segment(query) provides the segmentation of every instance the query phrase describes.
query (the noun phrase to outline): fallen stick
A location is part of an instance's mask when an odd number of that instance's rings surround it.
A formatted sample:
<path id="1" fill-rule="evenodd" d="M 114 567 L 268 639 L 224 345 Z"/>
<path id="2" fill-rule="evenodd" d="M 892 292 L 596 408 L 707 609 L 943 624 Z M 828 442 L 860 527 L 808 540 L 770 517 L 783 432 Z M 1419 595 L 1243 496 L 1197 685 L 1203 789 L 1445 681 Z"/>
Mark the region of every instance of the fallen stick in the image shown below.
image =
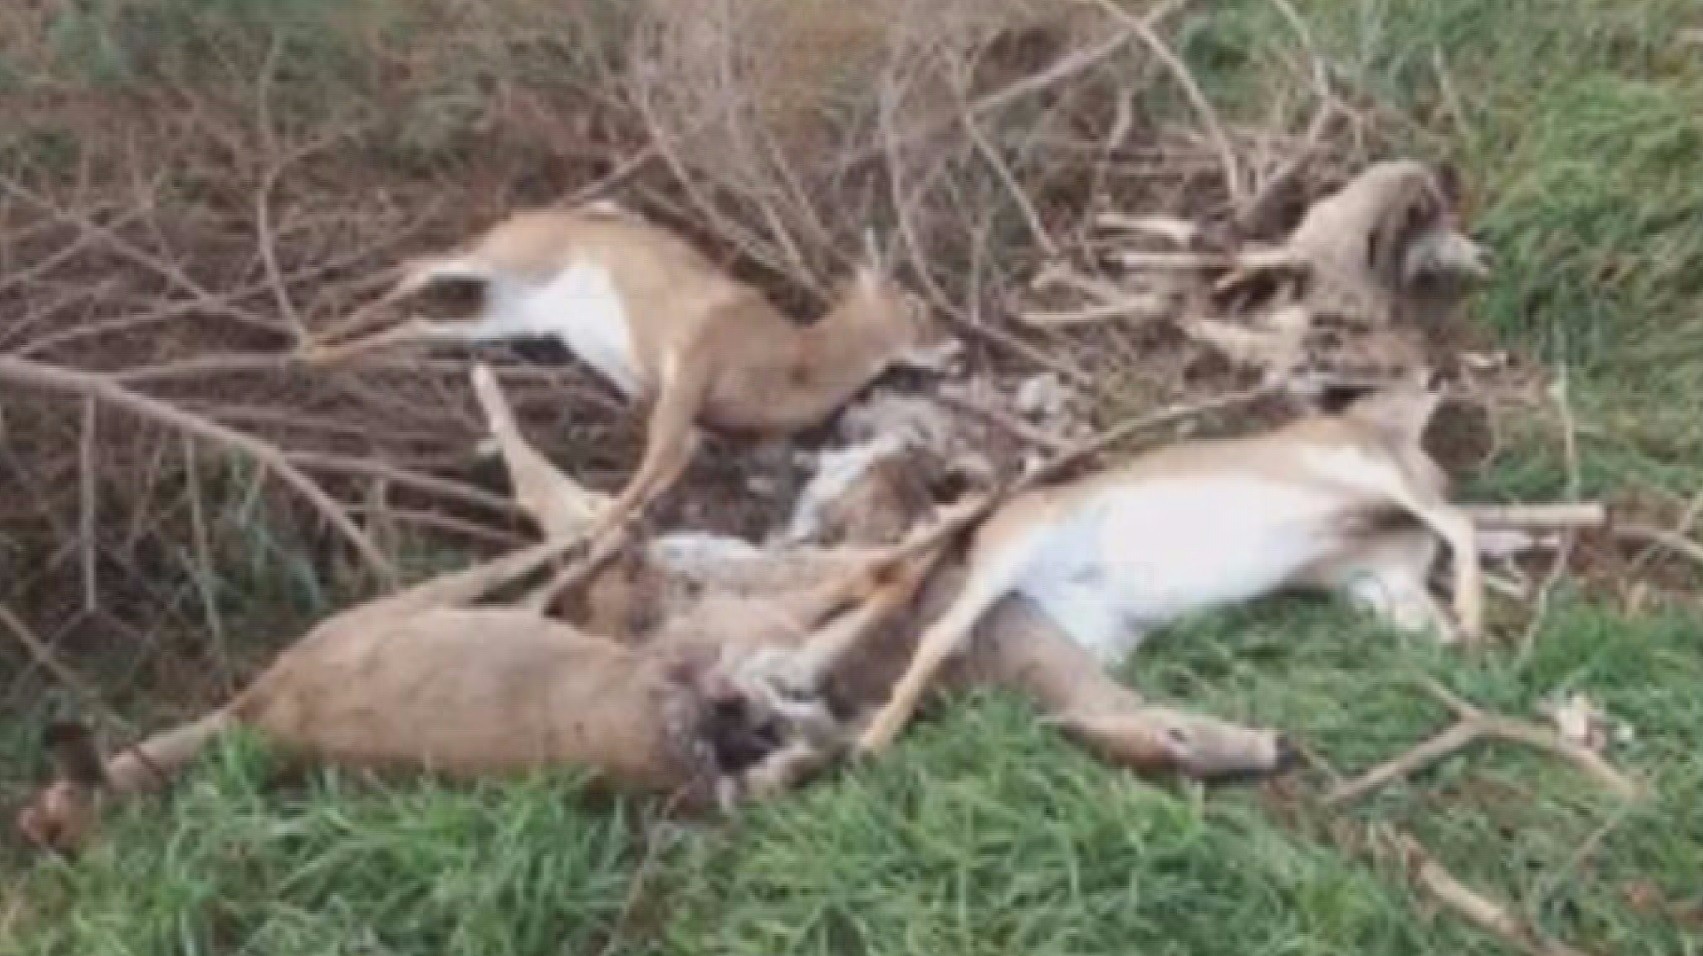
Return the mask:
<path id="1" fill-rule="evenodd" d="M 229 428 L 155 398 L 128 389 L 108 375 L 46 364 L 7 355 L 0 357 L 0 380 L 96 399 L 125 409 L 132 413 L 242 451 L 294 487 L 341 533 L 387 586 L 395 586 L 398 574 L 388 558 L 377 548 L 340 505 L 315 482 L 292 465 L 278 448 L 253 436 Z"/>
<path id="2" fill-rule="evenodd" d="M 1577 503 L 1490 505 L 1463 505 L 1459 508 L 1477 524 L 1485 526 L 1554 529 L 1599 528 L 1608 522 L 1608 509 L 1601 502 L 1579 502 Z"/>
<path id="3" fill-rule="evenodd" d="M 1450 692 L 1439 683 L 1427 677 L 1419 677 L 1419 686 L 1448 707 L 1457 717 L 1454 724 L 1399 756 L 1375 767 L 1356 778 L 1333 789 L 1325 798 L 1326 805 L 1338 806 L 1358 800 L 1393 781 L 1410 775 L 1480 740 L 1491 739 L 1520 744 L 1547 752 L 1570 762 L 1623 800 L 1635 800 L 1643 794 L 1643 788 L 1594 751 L 1564 738 L 1552 729 L 1535 723 L 1486 712 Z"/>
<path id="4" fill-rule="evenodd" d="M 1036 310 L 1017 313 L 1016 317 L 1025 324 L 1041 327 L 1060 327 L 1097 322 L 1118 318 L 1157 319 L 1166 314 L 1170 304 L 1167 297 L 1156 293 L 1133 293 L 1079 309 L 1054 311 Z"/>
<path id="5" fill-rule="evenodd" d="M 1540 935 L 1532 925 L 1513 913 L 1508 905 L 1488 897 L 1459 880 L 1412 836 L 1398 832 L 1396 839 L 1404 863 L 1418 884 L 1436 900 L 1477 927 L 1534 956 L 1586 956 L 1583 952 L 1565 944 Z"/>
<path id="6" fill-rule="evenodd" d="M 1703 568 L 1703 545 L 1686 536 L 1673 531 L 1637 524 L 1618 524 L 1614 529 L 1614 535 L 1618 538 L 1667 550 L 1679 556 L 1687 558 Z"/>

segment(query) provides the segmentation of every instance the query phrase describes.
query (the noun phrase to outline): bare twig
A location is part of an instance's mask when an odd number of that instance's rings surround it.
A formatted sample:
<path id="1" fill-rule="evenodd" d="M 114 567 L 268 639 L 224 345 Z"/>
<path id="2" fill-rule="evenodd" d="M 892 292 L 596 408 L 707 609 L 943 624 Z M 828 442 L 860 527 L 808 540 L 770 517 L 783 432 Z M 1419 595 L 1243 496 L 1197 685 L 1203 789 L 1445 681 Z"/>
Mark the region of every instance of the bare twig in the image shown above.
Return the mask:
<path id="1" fill-rule="evenodd" d="M 1703 568 L 1703 546 L 1691 538 L 1673 531 L 1653 527 L 1639 523 L 1617 522 L 1612 532 L 1618 538 L 1666 550 L 1689 560 Z"/>
<path id="2" fill-rule="evenodd" d="M 1608 521 L 1608 510 L 1602 502 L 1570 502 L 1555 504 L 1465 505 L 1459 507 L 1474 523 L 1486 526 L 1513 528 L 1559 529 L 1586 529 L 1603 527 Z"/>
<path id="3" fill-rule="evenodd" d="M 1418 685 L 1455 713 L 1456 722 L 1439 734 L 1419 744 L 1409 751 L 1332 790 L 1324 800 L 1328 805 L 1341 805 L 1355 801 L 1398 779 L 1408 776 L 1482 739 L 1496 739 L 1542 750 L 1572 763 L 1621 799 L 1636 800 L 1643 794 L 1643 787 L 1610 764 L 1596 752 L 1562 737 L 1552 729 L 1538 724 L 1486 712 L 1457 696 L 1429 677 L 1418 676 Z"/>
<path id="4" fill-rule="evenodd" d="M 1582 952 L 1567 945 L 1543 936 L 1534 927 L 1516 915 L 1507 904 L 1493 899 L 1461 882 L 1412 836 L 1399 832 L 1397 841 L 1404 863 L 1422 888 L 1438 901 L 1477 927 L 1534 956 L 1585 956 Z"/>
<path id="5" fill-rule="evenodd" d="M 233 304 L 195 281 L 177 265 L 145 250 L 121 236 L 110 228 L 94 222 L 77 212 L 60 208 L 13 180 L 0 174 L 0 188 L 22 199 L 27 203 L 95 237 L 111 251 L 152 272 L 191 295 L 206 310 L 248 327 L 274 334 L 288 334 L 288 330 L 269 317 Z"/>
<path id="6" fill-rule="evenodd" d="M 900 236 L 907 250 L 914 271 L 936 309 L 953 321 L 954 326 L 1002 346 L 1042 367 L 1056 372 L 1068 380 L 1085 388 L 1095 388 L 1095 379 L 1080 368 L 985 322 L 973 322 L 960 310 L 956 308 L 935 281 L 926 261 L 926 251 L 909 211 L 911 203 L 905 189 L 900 152 L 900 138 L 893 132 L 892 115 L 897 107 L 898 91 L 890 75 L 884 79 L 880 95 L 880 127 L 888 168 L 889 189 Z"/>
<path id="7" fill-rule="evenodd" d="M 945 404 L 979 417 L 999 427 L 1025 443 L 1056 453 L 1063 453 L 1071 448 L 1070 443 L 1046 431 L 1040 429 L 1000 409 L 962 395 L 942 390 L 937 395 L 938 400 Z"/>
<path id="8" fill-rule="evenodd" d="M 1034 240 L 1050 259 L 1059 256 L 1059 247 L 1047 230 L 1036 207 L 996 147 L 987 137 L 976 121 L 967 103 L 962 106 L 962 123 L 973 144 L 993 170 L 1019 210 Z M 967 79 L 960 77 L 960 97 Z"/>
<path id="9" fill-rule="evenodd" d="M 97 404 L 93 398 L 85 398 L 83 405 L 83 416 L 79 452 L 80 544 L 82 556 L 84 611 L 91 614 L 99 610 L 97 517 L 98 507 L 97 463 L 96 459 L 97 437 Z"/>
<path id="10" fill-rule="evenodd" d="M 192 547 L 196 565 L 192 576 L 209 630 L 215 642 L 223 647 L 225 639 L 225 630 L 214 590 L 215 576 L 210 537 L 205 514 L 204 500 L 200 486 L 200 469 L 196 456 L 193 436 L 185 435 L 180 438 L 187 495 L 190 505 Z"/>
<path id="11" fill-rule="evenodd" d="M 1703 491 L 1699 491 L 1691 499 L 1669 533 L 1673 536 L 1674 540 L 1689 541 L 1689 536 L 1699 517 L 1703 515 Z M 1633 561 L 1629 570 L 1629 575 L 1634 575 L 1641 571 L 1654 556 L 1656 552 L 1664 547 L 1660 542 L 1650 544 L 1641 551 Z"/>
<path id="12" fill-rule="evenodd" d="M 418 472 L 374 458 L 356 458 L 316 452 L 290 452 L 285 456 L 292 463 L 306 470 L 369 477 L 388 481 L 448 500 L 480 507 L 504 514 L 521 515 L 524 511 L 511 499 L 486 492 L 473 486 Z"/>
<path id="13" fill-rule="evenodd" d="M 305 497 L 349 542 L 386 585 L 395 585 L 396 569 L 341 508 L 317 483 L 295 468 L 278 448 L 260 439 L 226 427 L 159 400 L 126 388 L 110 376 L 40 363 L 11 356 L 0 356 L 0 378 L 22 385 L 69 393 L 106 402 L 136 414 L 236 449 L 272 470 Z"/>
<path id="14" fill-rule="evenodd" d="M 1098 44 L 1065 54 L 1046 68 L 1015 81 L 974 101 L 967 110 L 970 116 L 977 119 L 997 111 L 1019 100 L 1057 85 L 1098 65 L 1125 48 L 1138 34 L 1127 23 L 1122 29 Z M 911 130 L 900 138 L 900 146 L 929 137 L 959 121 L 954 115 Z M 1141 20 L 1150 29 L 1185 5 L 1189 0 L 1165 0 L 1150 9 Z M 848 155 L 847 164 L 862 162 L 880 155 L 886 146 L 878 143 Z"/>
<path id="15" fill-rule="evenodd" d="M 109 713 L 102 697 L 91 684 L 60 661 L 49 646 L 7 605 L 0 603 L 0 620 L 26 650 L 34 661 L 82 699 L 83 704 Z"/>
<path id="16" fill-rule="evenodd" d="M 1567 368 L 1560 365 L 1548 392 L 1555 405 L 1561 429 L 1566 471 L 1565 497 L 1570 501 L 1577 499 L 1581 484 L 1576 425 L 1569 399 Z M 1529 654 L 1547 618 L 1554 590 L 1558 586 L 1571 558 L 1573 543 L 1570 533 L 1552 557 L 1550 567 L 1539 589 L 1536 604 L 1518 643 L 1522 654 Z"/>
<path id="17" fill-rule="evenodd" d="M 1109 0 L 1073 0 L 1077 2 L 1096 5 L 1135 33 L 1172 74 L 1196 110 L 1218 154 L 1227 190 L 1235 208 L 1242 208 L 1246 203 L 1245 188 L 1238 160 L 1214 108 L 1187 67 L 1157 34 L 1151 24 L 1151 17 L 1137 19 Z"/>
<path id="18" fill-rule="evenodd" d="M 1074 310 L 1030 310 L 1018 314 L 1017 318 L 1026 324 L 1054 328 L 1094 323 L 1116 318 L 1152 319 L 1166 316 L 1170 305 L 1168 297 L 1158 293 L 1146 292 L 1142 293 L 1129 293 L 1117 298 Z"/>
<path id="19" fill-rule="evenodd" d="M 511 531 L 426 510 L 402 508 L 392 505 L 354 504 L 345 509 L 352 515 L 376 515 L 382 513 L 383 517 L 397 521 L 445 531 L 468 539 L 506 546 L 512 546 L 529 543 L 530 539 Z"/>

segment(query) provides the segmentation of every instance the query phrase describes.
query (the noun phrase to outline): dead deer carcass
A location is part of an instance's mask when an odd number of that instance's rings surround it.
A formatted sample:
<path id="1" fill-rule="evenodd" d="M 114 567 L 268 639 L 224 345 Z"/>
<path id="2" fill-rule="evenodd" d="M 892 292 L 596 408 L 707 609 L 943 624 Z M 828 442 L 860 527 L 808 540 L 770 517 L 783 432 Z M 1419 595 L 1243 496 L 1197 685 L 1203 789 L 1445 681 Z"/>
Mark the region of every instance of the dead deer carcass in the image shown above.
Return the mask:
<path id="1" fill-rule="evenodd" d="M 437 286 L 459 286 L 478 302 L 469 318 L 457 321 L 415 319 L 367 338 L 314 348 L 309 355 L 323 361 L 354 354 L 387 342 L 417 340 L 481 341 L 542 336 L 555 338 L 628 396 L 650 404 L 645 452 L 635 474 L 602 519 L 601 528 L 625 519 L 671 486 L 691 460 L 698 427 L 758 437 L 782 436 L 821 422 L 888 367 L 903 363 L 937 368 L 957 347 L 931 320 L 919 300 L 899 288 L 872 262 L 841 287 L 830 309 L 810 326 L 800 326 L 781 314 L 757 289 L 726 274 L 681 239 L 606 202 L 578 208 L 525 211 L 500 223 L 464 250 L 410 264 L 390 298 L 399 300 Z"/>
<path id="2" fill-rule="evenodd" d="M 740 640 L 755 619 L 772 621 L 761 640 L 773 644 L 797 643 L 811 632 L 801 624 L 820 592 L 820 582 L 835 581 L 884 552 L 873 547 L 890 543 L 889 529 L 921 520 L 913 487 L 928 483 L 940 461 L 903 443 L 850 457 L 867 467 L 836 475 L 821 495 L 800 502 L 800 517 L 822 509 L 844 521 L 831 527 L 811 519 L 807 525 L 834 536 L 836 547 L 822 548 L 799 542 L 761 548 L 733 539 L 703 535 L 669 535 L 648 542 L 592 579 L 570 612 L 588 628 L 636 642 L 669 642 L 683 621 L 688 633 L 712 622 L 735 622 L 725 640 Z M 1274 772 L 1292 757 L 1279 734 L 1148 702 L 1106 673 L 1101 663 L 1024 596 L 1013 594 L 979 620 L 965 656 L 947 671 L 951 686 L 997 686 L 1028 696 L 1061 729 L 1112 763 L 1143 771 L 1171 770 L 1198 777 Z M 918 627 L 937 617 L 960 589 L 966 574 L 961 562 L 950 557 L 931 569 L 915 607 L 867 640 L 835 643 L 832 655 L 796 656 L 793 683 L 803 696 L 822 695 L 848 722 L 858 723 L 883 701 L 910 657 Z M 832 455 L 825 465 L 838 469 L 840 460 Z"/>
<path id="3" fill-rule="evenodd" d="M 1438 400 L 1430 388 L 1411 383 L 1362 398 L 1339 414 L 1311 416 L 1269 433 L 1237 439 L 1187 442 L 1144 455 L 1126 465 L 1079 481 L 1023 493 L 1002 504 L 978 530 L 966 560 L 968 580 L 949 610 L 920 637 L 915 657 L 861 740 L 864 750 L 885 748 L 900 731 L 940 667 L 970 645 L 972 630 L 995 606 L 1014 594 L 1026 597 L 1076 642 L 1102 659 L 1117 659 L 1133 648 L 1143 632 L 1191 611 L 1250 599 L 1285 587 L 1342 591 L 1399 626 L 1476 637 L 1482 626 L 1482 584 L 1473 522 L 1444 498 L 1445 476 L 1420 447 L 1420 437 Z M 1426 579 L 1441 541 L 1448 543 L 1454 563 L 1456 624 L 1450 623 L 1427 591 Z"/>
<path id="4" fill-rule="evenodd" d="M 1371 165 L 1337 190 L 1311 205 L 1281 246 L 1216 255 L 1124 253 L 1125 264 L 1136 269 L 1178 266 L 1228 272 L 1212 283 L 1212 294 L 1191 296 L 1207 314 L 1189 316 L 1180 323 L 1185 332 L 1240 364 L 1262 368 L 1272 381 L 1288 384 L 1304 394 L 1334 383 L 1384 383 L 1430 365 L 1437 327 L 1455 311 L 1473 282 L 1489 273 L 1490 253 L 1461 231 L 1455 180 L 1415 160 L 1391 160 Z"/>
<path id="5" fill-rule="evenodd" d="M 811 602 L 791 605 L 810 635 L 787 638 L 794 651 L 776 654 L 761 637 L 773 616 L 756 612 L 739 624 L 746 642 L 681 639 L 643 649 L 594 636 L 525 607 L 473 606 L 480 598 L 545 566 L 576 540 L 588 494 L 526 445 L 491 374 L 480 366 L 473 377 L 521 502 L 552 540 L 465 571 L 450 573 L 332 617 L 297 642 L 230 703 L 205 717 L 152 737 L 103 763 L 91 755 L 88 740 L 56 733 L 62 776 L 20 814 L 20 829 L 46 846 L 75 846 L 95 820 L 94 805 L 104 794 L 123 795 L 161 786 L 219 734 L 240 724 L 307 756 L 347 765 L 428 769 L 464 776 L 558 765 L 582 765 L 619 788 L 674 793 L 691 806 L 762 795 L 784 787 L 833 752 L 846 737 L 821 700 L 777 690 L 776 675 L 808 683 L 811 661 L 826 660 L 908 599 L 915 582 L 885 570 L 909 551 L 879 556 L 814 589 Z"/>

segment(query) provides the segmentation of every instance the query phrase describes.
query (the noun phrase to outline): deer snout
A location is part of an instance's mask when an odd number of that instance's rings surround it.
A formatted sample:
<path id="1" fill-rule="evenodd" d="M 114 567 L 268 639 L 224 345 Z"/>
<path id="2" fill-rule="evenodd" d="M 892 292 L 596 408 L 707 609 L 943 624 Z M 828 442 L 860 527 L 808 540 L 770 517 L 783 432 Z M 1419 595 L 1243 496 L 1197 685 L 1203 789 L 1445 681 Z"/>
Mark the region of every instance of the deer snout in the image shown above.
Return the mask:
<path id="1" fill-rule="evenodd" d="M 1298 758 L 1299 751 L 1287 738 L 1273 730 L 1248 727 L 1200 715 L 1172 714 L 1160 719 L 1157 743 L 1165 752 L 1173 767 L 1186 775 L 1201 779 L 1225 780 L 1278 773 L 1293 765 Z"/>

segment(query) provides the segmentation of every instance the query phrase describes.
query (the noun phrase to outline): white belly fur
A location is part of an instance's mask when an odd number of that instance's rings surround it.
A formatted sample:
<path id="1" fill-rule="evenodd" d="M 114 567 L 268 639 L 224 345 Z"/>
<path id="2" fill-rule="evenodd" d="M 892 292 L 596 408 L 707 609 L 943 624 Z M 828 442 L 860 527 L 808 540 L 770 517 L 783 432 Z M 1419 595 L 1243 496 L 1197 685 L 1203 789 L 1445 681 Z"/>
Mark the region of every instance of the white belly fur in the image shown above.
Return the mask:
<path id="1" fill-rule="evenodd" d="M 1333 528 L 1342 500 L 1325 492 L 1250 476 L 1220 476 L 1211 478 L 1161 479 L 1107 489 L 1075 510 L 1069 518 L 1033 544 L 1033 555 L 1016 587 L 1084 647 L 1109 662 L 1121 659 L 1137 646 L 1144 631 L 1194 611 L 1247 600 L 1275 591 L 1336 546 Z"/>
<path id="2" fill-rule="evenodd" d="M 482 337 L 549 336 L 557 338 L 580 359 L 629 396 L 637 395 L 643 385 L 625 305 L 606 268 L 591 262 L 572 263 L 542 285 L 492 285 L 486 328 Z"/>

